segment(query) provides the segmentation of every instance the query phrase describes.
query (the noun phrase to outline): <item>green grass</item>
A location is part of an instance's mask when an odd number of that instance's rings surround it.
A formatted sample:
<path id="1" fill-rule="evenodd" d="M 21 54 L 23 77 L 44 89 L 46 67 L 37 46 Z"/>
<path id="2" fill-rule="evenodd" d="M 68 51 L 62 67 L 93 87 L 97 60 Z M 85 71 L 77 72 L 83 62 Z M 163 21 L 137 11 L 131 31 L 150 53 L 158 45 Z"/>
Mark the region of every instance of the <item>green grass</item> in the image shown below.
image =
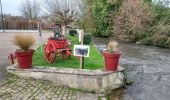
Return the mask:
<path id="1" fill-rule="evenodd" d="M 63 60 L 57 57 L 56 56 L 55 62 L 51 64 L 51 63 L 46 62 L 44 59 L 44 53 L 43 48 L 44 50 L 43 46 L 41 47 L 39 47 L 35 52 L 33 58 L 33 66 L 47 66 L 54 67 L 69 68 L 73 68 L 78 69 L 80 64 L 79 65 L 80 59 L 73 56 L 71 56 L 69 60 Z M 90 57 L 85 58 L 84 61 L 84 69 L 92 69 L 90 70 L 102 69 L 104 65 L 103 61 L 103 57 L 102 56 L 98 51 L 93 45 L 92 43 L 89 44 L 90 48 Z M 79 44 L 78 39 L 75 35 L 75 37 L 67 36 L 67 40 L 68 39 L 72 42 L 71 48 L 73 52 L 73 48 L 74 44 Z"/>

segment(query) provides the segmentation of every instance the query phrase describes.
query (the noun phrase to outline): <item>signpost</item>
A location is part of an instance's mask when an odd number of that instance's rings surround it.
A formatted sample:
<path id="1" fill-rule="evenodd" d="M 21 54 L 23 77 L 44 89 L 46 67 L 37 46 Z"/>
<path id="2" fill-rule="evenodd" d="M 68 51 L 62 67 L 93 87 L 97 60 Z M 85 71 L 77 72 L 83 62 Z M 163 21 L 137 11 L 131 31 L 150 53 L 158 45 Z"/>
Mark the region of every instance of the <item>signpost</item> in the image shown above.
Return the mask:
<path id="1" fill-rule="evenodd" d="M 80 57 L 80 69 L 83 69 L 84 67 L 84 57 Z M 83 45 L 84 35 L 84 30 L 82 30 L 80 31 L 81 41 L 81 45 Z"/>
<path id="2" fill-rule="evenodd" d="M 79 30 L 78 32 L 78 36 L 80 44 L 81 45 L 74 45 L 74 56 L 76 56 L 80 57 L 80 69 L 83 69 L 84 67 L 84 57 L 89 57 L 90 50 L 90 46 L 86 45 L 83 45 L 84 35 L 84 30 Z"/>
<path id="3" fill-rule="evenodd" d="M 38 23 L 38 28 L 40 38 L 42 35 L 41 30 L 41 26 L 39 21 Z"/>

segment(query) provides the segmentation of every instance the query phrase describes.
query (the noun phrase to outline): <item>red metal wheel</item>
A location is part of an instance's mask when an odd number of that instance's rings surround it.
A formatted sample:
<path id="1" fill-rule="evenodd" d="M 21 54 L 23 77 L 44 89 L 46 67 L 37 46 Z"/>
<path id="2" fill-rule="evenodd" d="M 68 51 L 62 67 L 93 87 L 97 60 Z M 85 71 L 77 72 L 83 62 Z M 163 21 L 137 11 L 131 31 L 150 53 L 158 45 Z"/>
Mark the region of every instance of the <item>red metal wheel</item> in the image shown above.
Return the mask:
<path id="1" fill-rule="evenodd" d="M 44 57 L 45 61 L 50 62 L 48 63 L 53 63 L 56 57 L 56 49 L 54 45 L 50 43 L 47 43 L 44 47 Z"/>

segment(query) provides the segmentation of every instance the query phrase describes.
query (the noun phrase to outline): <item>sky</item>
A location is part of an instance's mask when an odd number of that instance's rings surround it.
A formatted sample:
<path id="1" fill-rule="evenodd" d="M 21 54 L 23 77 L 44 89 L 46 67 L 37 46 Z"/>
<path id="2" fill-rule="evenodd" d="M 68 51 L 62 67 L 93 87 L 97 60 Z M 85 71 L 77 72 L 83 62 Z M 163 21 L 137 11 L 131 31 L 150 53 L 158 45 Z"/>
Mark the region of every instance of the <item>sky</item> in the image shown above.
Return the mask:
<path id="1" fill-rule="evenodd" d="M 15 15 L 15 16 L 20 15 L 19 8 L 20 4 L 25 0 L 1 0 L 2 2 L 2 6 L 3 12 L 4 14 L 8 14 Z"/>
<path id="2" fill-rule="evenodd" d="M 10 14 L 16 16 L 21 15 L 20 11 L 19 10 L 20 6 L 22 3 L 23 2 L 26 0 L 1 0 L 2 2 L 3 15 L 4 14 Z M 38 0 L 36 0 L 36 1 L 37 1 Z"/>

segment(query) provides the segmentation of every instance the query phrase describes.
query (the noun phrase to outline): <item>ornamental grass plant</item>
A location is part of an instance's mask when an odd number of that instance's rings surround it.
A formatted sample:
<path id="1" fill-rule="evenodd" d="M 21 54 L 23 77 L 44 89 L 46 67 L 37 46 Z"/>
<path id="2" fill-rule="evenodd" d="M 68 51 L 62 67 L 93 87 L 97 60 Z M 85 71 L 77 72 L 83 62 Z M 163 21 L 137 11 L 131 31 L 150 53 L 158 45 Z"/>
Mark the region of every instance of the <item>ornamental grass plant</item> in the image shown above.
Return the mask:
<path id="1" fill-rule="evenodd" d="M 13 42 L 16 46 L 20 47 L 19 51 L 27 51 L 35 42 L 35 38 L 34 40 L 33 36 L 29 35 L 26 35 L 18 34 L 14 36 Z"/>
<path id="2" fill-rule="evenodd" d="M 106 51 L 110 53 L 114 53 L 114 52 L 118 51 L 118 42 L 116 41 L 112 40 L 108 43 Z"/>

